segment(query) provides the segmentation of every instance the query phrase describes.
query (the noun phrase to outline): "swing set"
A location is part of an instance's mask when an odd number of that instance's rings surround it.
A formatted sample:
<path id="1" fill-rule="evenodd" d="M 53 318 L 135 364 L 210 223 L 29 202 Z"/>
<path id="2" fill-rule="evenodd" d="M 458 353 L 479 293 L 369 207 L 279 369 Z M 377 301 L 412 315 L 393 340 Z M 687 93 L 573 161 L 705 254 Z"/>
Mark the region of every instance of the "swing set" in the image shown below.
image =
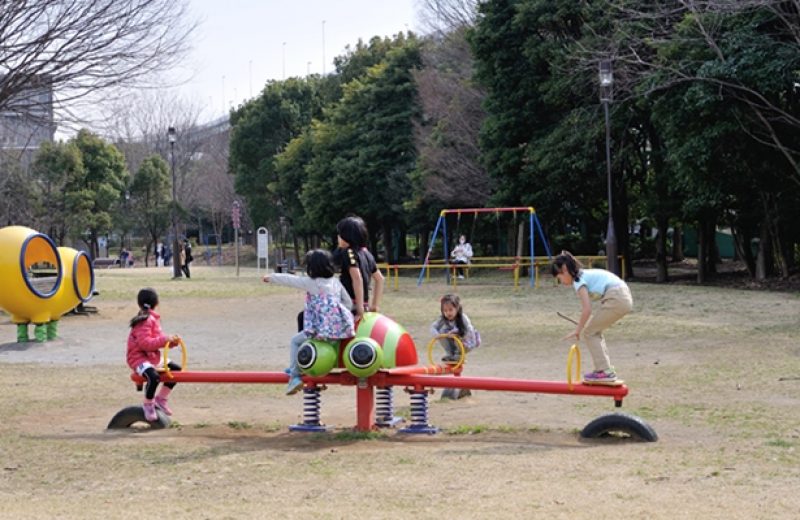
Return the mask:
<path id="1" fill-rule="evenodd" d="M 456 234 L 458 238 L 462 215 L 473 215 L 472 231 L 471 238 L 475 233 L 475 225 L 479 214 L 494 213 L 499 227 L 499 217 L 501 213 L 513 213 L 514 223 L 516 224 L 518 214 L 527 214 L 530 270 L 529 269 L 530 286 L 533 287 L 535 283 L 535 239 L 537 230 L 548 258 L 552 257 L 549 246 L 534 208 L 530 207 L 507 207 L 505 208 L 481 208 L 445 209 L 441 211 L 435 227 L 434 232 L 419 275 L 417 285 L 421 285 L 431 261 L 431 257 L 440 229 L 442 237 L 444 264 L 448 284 L 452 275 L 449 260 L 449 245 L 447 229 L 447 216 L 454 213 L 457 217 Z M 501 246 L 498 242 L 498 254 Z"/>

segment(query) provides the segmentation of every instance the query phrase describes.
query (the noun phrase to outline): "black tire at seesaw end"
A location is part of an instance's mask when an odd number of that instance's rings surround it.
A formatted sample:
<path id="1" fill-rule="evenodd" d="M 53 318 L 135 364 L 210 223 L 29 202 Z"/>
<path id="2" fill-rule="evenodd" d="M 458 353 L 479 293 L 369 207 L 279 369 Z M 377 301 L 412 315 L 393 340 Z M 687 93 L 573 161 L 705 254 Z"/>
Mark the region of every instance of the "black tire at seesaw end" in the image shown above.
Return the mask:
<path id="1" fill-rule="evenodd" d="M 157 420 L 150 422 L 145 419 L 144 415 L 144 411 L 141 405 L 137 406 L 130 406 L 121 410 L 112 418 L 106 429 L 123 429 L 128 428 L 138 422 L 149 424 L 151 429 L 161 429 L 169 427 L 171 423 L 170 418 L 157 408 L 156 412 L 158 417 Z"/>
<path id="2" fill-rule="evenodd" d="M 582 438 L 598 438 L 615 434 L 623 434 L 632 438 L 648 442 L 654 442 L 658 440 L 658 434 L 644 420 L 637 416 L 623 413 L 614 413 L 601 416 L 592 421 L 584 427 L 580 434 Z"/>

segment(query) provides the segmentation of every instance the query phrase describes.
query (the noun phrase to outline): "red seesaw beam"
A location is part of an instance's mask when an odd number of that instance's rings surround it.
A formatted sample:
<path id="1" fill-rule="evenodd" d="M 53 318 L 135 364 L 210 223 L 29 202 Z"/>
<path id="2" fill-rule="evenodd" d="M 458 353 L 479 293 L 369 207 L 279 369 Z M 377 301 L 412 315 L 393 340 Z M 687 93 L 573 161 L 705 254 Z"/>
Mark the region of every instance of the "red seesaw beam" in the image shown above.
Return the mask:
<path id="1" fill-rule="evenodd" d="M 377 386 L 406 386 L 418 388 L 434 387 L 449 388 L 464 388 L 478 390 L 565 394 L 569 394 L 613 397 L 617 401 L 621 401 L 628 393 L 627 385 L 612 386 L 562 382 L 484 377 L 471 377 L 465 376 L 449 377 L 424 375 L 386 374 L 380 372 L 370 378 L 370 382 Z"/>
<path id="2" fill-rule="evenodd" d="M 374 387 L 404 386 L 420 390 L 433 387 L 446 388 L 465 388 L 478 390 L 604 396 L 612 397 L 618 407 L 628 392 L 628 387 L 624 385 L 615 386 L 589 385 L 578 383 L 485 377 L 467 377 L 456 375 L 425 375 L 411 372 L 425 371 L 429 374 L 443 374 L 449 371 L 449 367 L 436 365 L 428 367 L 421 366 L 401 367 L 387 371 L 380 371 L 364 381 L 347 372 L 331 373 L 321 377 L 302 376 L 305 383 L 322 384 L 336 384 L 348 386 L 357 386 L 357 431 L 368 431 L 374 427 Z M 247 384 L 284 383 L 288 382 L 288 375 L 282 372 L 263 372 L 173 371 L 168 374 L 164 373 L 161 378 L 163 382 L 190 383 L 238 383 Z M 130 378 L 138 385 L 144 384 L 144 379 L 134 373 Z"/>

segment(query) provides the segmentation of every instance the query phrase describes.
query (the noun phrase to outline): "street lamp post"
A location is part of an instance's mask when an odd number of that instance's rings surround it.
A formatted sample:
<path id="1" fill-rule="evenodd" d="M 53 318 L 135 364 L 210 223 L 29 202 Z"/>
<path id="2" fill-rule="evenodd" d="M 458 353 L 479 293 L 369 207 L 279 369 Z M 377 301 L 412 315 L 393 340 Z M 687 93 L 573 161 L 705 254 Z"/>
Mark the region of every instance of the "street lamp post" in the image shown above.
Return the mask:
<path id="1" fill-rule="evenodd" d="M 236 276 L 238 277 L 240 273 L 239 258 L 240 253 L 239 248 L 239 243 L 240 239 L 239 236 L 241 212 L 241 207 L 238 200 L 234 200 L 232 211 L 232 222 L 234 230 L 235 254 L 235 258 Z"/>
<path id="2" fill-rule="evenodd" d="M 613 96 L 613 84 L 614 82 L 612 64 L 611 60 L 601 60 L 599 68 L 600 99 L 603 104 L 605 117 L 606 140 L 605 145 L 606 150 L 608 213 L 608 227 L 606 237 L 606 245 L 607 267 L 608 270 L 618 275 L 620 272 L 618 254 L 618 247 L 613 218 L 612 176 L 611 169 L 610 135 L 609 106 Z"/>
<path id="3" fill-rule="evenodd" d="M 285 246 L 287 229 L 286 216 L 279 216 L 280 237 L 280 261 L 278 265 L 285 266 L 288 270 L 288 263 L 286 257 L 286 251 Z"/>
<path id="4" fill-rule="evenodd" d="M 286 41 L 282 42 L 282 79 L 286 80 L 285 79 L 286 77 L 285 66 L 286 61 L 285 59 Z"/>
<path id="5" fill-rule="evenodd" d="M 175 156 L 174 151 L 174 147 L 176 140 L 176 131 L 174 127 L 168 127 L 168 138 L 170 145 L 171 175 L 172 177 L 172 202 L 171 219 L 173 240 L 172 245 L 173 278 L 181 278 L 181 264 L 179 251 L 180 246 L 179 241 L 177 225 L 177 211 L 176 188 Z"/>
<path id="6" fill-rule="evenodd" d="M 131 249 L 131 240 L 132 228 L 130 215 L 129 208 L 130 195 L 130 191 L 126 189 L 124 194 L 125 202 L 125 218 L 126 226 L 129 226 L 128 232 L 126 233 L 127 243 L 127 248 L 129 252 Z"/>

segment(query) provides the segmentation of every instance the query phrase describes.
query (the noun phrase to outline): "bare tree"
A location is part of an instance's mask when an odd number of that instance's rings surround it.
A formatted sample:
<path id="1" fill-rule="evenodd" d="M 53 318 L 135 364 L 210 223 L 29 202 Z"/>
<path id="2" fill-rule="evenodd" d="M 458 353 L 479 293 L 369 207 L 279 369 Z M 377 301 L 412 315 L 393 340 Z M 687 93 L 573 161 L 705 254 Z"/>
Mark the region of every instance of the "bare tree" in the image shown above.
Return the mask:
<path id="1" fill-rule="evenodd" d="M 439 34 L 444 34 L 461 29 L 472 26 L 476 19 L 479 0 L 418 0 L 416 5 L 424 33 Z"/>
<path id="2" fill-rule="evenodd" d="M 485 94 L 471 81 L 472 59 L 463 28 L 452 32 L 437 41 L 430 41 L 423 52 L 424 68 L 414 74 L 424 114 L 423 123 L 417 124 L 415 134 L 420 154 L 420 165 L 425 174 L 422 180 L 424 186 L 421 195 L 423 200 L 438 200 L 450 207 L 461 207 L 471 205 L 481 206 L 487 201 L 492 189 L 488 174 L 481 164 L 478 136 L 485 113 L 481 105 Z"/>
<path id="3" fill-rule="evenodd" d="M 188 49 L 188 39 L 197 24 L 189 17 L 186 0 L 38 0 L 34 1 L 3 1 L 0 10 L 0 110 L 35 116 L 43 114 L 41 90 L 36 85 L 55 91 L 54 109 L 73 107 L 76 102 L 94 93 L 114 87 L 128 87 L 154 84 L 154 73 L 170 69 L 178 64 Z"/>
<path id="4" fill-rule="evenodd" d="M 193 179 L 192 162 L 196 159 L 205 139 L 204 127 L 199 122 L 202 108 L 198 102 L 184 99 L 167 89 L 159 89 L 132 93 L 108 107 L 104 114 L 105 125 L 104 132 L 125 155 L 129 171 L 137 171 L 143 159 L 156 152 L 170 164 L 170 144 L 167 137 L 168 128 L 172 127 L 176 128 L 175 157 L 176 191 L 180 203 L 185 206 L 191 206 L 197 197 L 198 188 Z"/>
<path id="5" fill-rule="evenodd" d="M 169 167 L 171 184 L 173 163 L 172 154 L 173 148 L 167 137 L 168 129 L 173 126 L 176 130 L 176 141 L 174 145 L 174 172 L 177 203 L 179 207 L 179 223 L 181 227 L 188 223 L 191 215 L 201 211 L 202 194 L 205 189 L 201 163 L 207 160 L 203 151 L 208 141 L 215 132 L 199 122 L 201 108 L 200 103 L 180 98 L 172 90 L 157 90 L 147 90 L 131 94 L 124 100 L 117 101 L 105 111 L 105 132 L 123 153 L 130 171 L 138 171 L 142 161 L 153 154 L 161 155 Z M 174 260 L 179 262 L 179 256 L 175 255 Z"/>
<path id="6" fill-rule="evenodd" d="M 203 211 L 210 221 L 216 236 L 221 237 L 225 224 L 229 222 L 231 217 L 231 210 L 236 196 L 234 186 L 234 177 L 228 172 L 229 132 L 225 131 L 211 136 L 204 144 L 202 153 L 196 164 L 197 180 L 197 198 L 195 202 L 197 209 Z"/>

